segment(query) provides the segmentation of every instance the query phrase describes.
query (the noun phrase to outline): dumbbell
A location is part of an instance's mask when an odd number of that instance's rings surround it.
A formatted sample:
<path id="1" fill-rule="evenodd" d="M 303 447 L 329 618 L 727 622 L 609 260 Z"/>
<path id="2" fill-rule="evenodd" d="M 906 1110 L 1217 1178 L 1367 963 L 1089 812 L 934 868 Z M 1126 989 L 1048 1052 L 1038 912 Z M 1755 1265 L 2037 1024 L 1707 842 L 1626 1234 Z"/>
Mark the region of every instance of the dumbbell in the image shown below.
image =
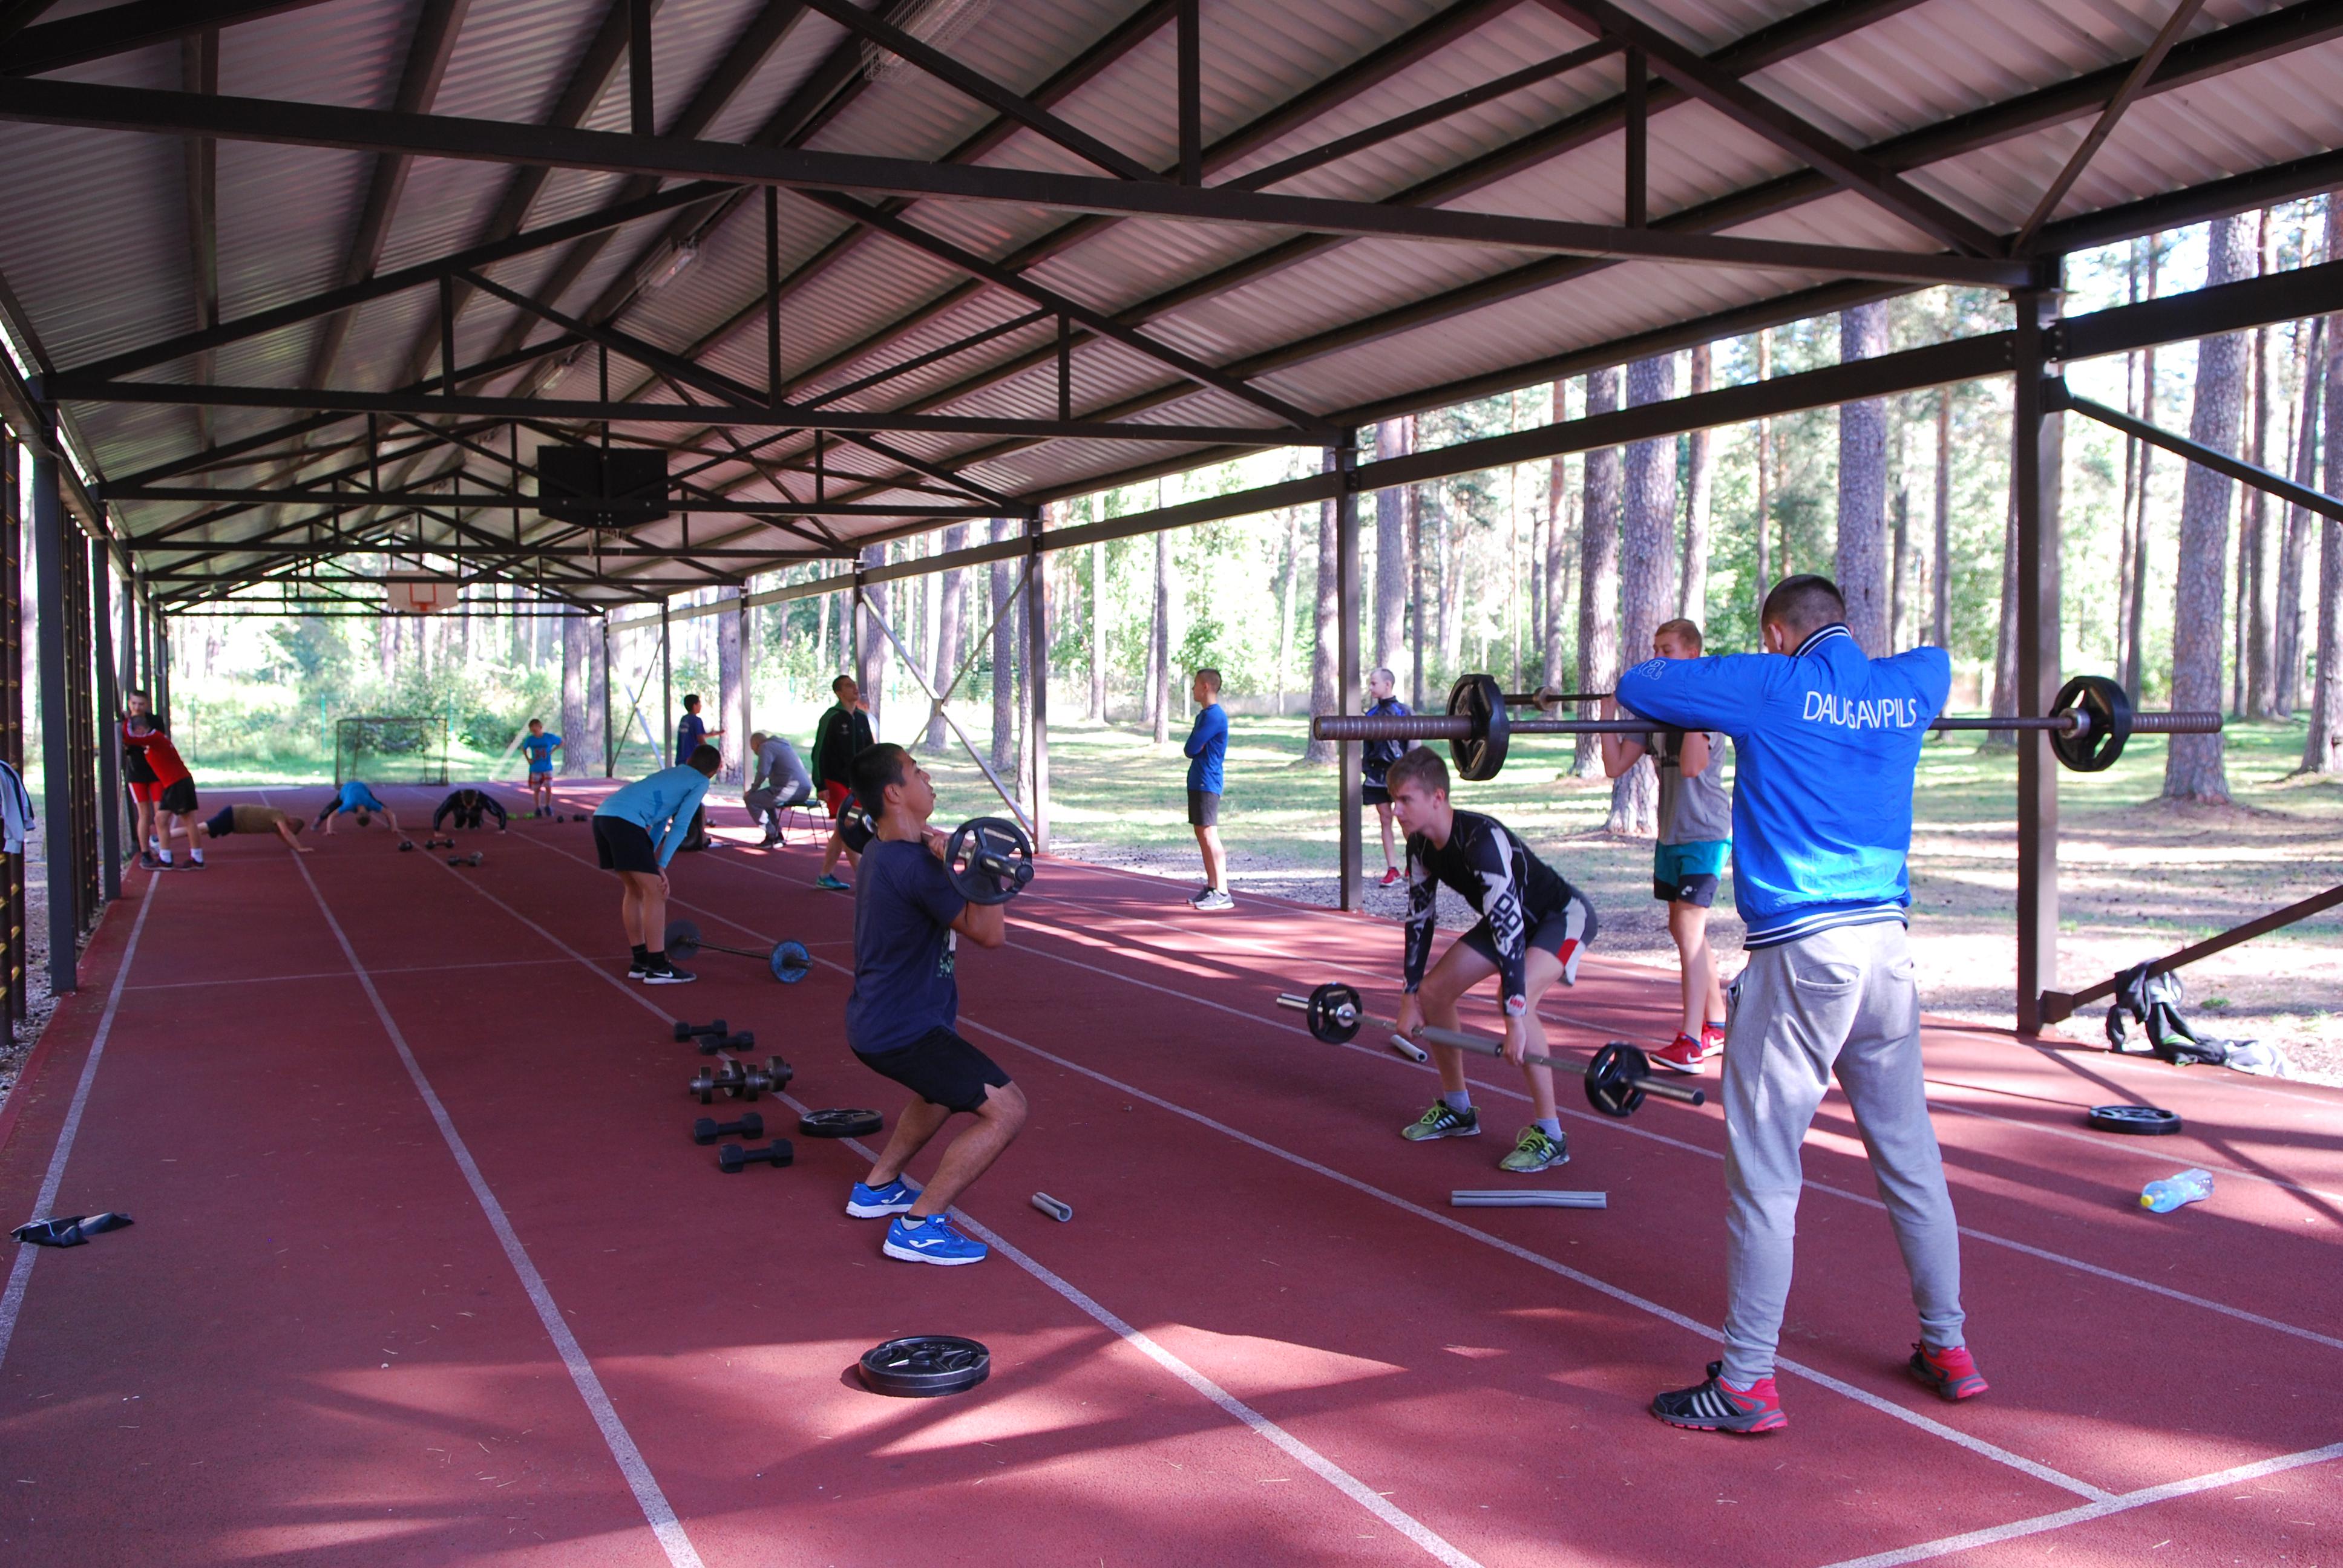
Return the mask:
<path id="1" fill-rule="evenodd" d="M 696 1144 L 705 1146 L 716 1143 L 719 1139 L 734 1137 L 760 1138 L 765 1133 L 761 1115 L 754 1111 L 745 1113 L 738 1119 L 719 1124 L 713 1119 L 703 1117 L 694 1121 L 693 1140 Z"/>
<path id="2" fill-rule="evenodd" d="M 456 840 L 451 837 L 433 837 L 425 840 L 423 847 L 427 849 L 445 848 L 452 849 L 456 847 Z"/>
<path id="3" fill-rule="evenodd" d="M 749 1068 L 733 1059 L 724 1058 L 720 1066 L 707 1066 L 689 1082 L 688 1093 L 697 1094 L 703 1104 L 711 1104 L 716 1092 L 754 1102 L 761 1093 L 781 1090 L 793 1079 L 793 1069 L 777 1055 L 761 1069 Z"/>
<path id="4" fill-rule="evenodd" d="M 467 866 L 471 867 L 478 867 L 484 862 L 485 856 L 481 851 L 467 856 L 447 857 L 445 863 L 452 867 Z"/>
<path id="5" fill-rule="evenodd" d="M 417 847 L 413 840 L 403 839 L 397 847 L 400 852 L 407 852 L 416 850 Z"/>
<path id="6" fill-rule="evenodd" d="M 698 1040 L 697 1049 L 699 1054 L 740 1053 L 754 1050 L 755 1037 L 752 1031 L 742 1030 L 732 1034 L 703 1036 Z"/>
<path id="7" fill-rule="evenodd" d="M 725 1020 L 719 1019 L 706 1024 L 693 1024 L 682 1020 L 675 1020 L 673 1026 L 674 1040 L 679 1042 L 688 1042 L 700 1037 L 719 1037 L 729 1033 L 729 1025 Z"/>
<path id="8" fill-rule="evenodd" d="M 768 1146 L 753 1148 L 729 1142 L 723 1145 L 719 1150 L 719 1168 L 725 1173 L 738 1173 L 752 1163 L 765 1163 L 776 1168 L 784 1168 L 793 1164 L 793 1147 L 788 1140 L 776 1139 Z"/>

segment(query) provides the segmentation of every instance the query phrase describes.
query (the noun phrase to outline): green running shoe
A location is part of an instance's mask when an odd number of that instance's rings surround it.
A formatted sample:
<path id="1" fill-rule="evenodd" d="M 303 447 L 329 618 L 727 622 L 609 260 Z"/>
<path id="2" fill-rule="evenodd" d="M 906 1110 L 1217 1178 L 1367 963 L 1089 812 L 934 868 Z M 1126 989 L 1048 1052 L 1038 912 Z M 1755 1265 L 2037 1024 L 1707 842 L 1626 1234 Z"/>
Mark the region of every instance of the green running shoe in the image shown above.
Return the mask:
<path id="1" fill-rule="evenodd" d="M 1478 1135 L 1482 1131 L 1475 1108 L 1459 1111 L 1451 1109 L 1443 1101 L 1437 1101 L 1419 1120 L 1402 1130 L 1402 1137 L 1412 1141 Z"/>
<path id="2" fill-rule="evenodd" d="M 1500 1168 L 1513 1173 L 1534 1173 L 1568 1161 L 1567 1135 L 1551 1136 L 1534 1123 L 1521 1130 L 1515 1148 L 1500 1161 Z"/>

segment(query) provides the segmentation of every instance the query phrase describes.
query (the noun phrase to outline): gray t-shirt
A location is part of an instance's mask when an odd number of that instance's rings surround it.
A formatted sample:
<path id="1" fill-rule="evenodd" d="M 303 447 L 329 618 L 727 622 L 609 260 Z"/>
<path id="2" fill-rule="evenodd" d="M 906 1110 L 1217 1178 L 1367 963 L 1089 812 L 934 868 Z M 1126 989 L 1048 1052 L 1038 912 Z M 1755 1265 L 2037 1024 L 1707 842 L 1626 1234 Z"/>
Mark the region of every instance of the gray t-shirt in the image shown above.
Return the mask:
<path id="1" fill-rule="evenodd" d="M 750 788 L 768 786 L 779 790 L 797 785 L 809 795 L 812 789 L 810 779 L 790 742 L 777 737 L 768 739 L 757 760 L 757 776 Z"/>
<path id="2" fill-rule="evenodd" d="M 1730 839 L 1732 813 L 1731 795 L 1724 781 L 1726 739 L 1720 732 L 1705 732 L 1710 754 L 1705 769 L 1698 775 L 1685 776 L 1677 762 L 1686 732 L 1673 728 L 1652 731 L 1646 742 L 1658 775 L 1658 843 L 1669 845 Z"/>

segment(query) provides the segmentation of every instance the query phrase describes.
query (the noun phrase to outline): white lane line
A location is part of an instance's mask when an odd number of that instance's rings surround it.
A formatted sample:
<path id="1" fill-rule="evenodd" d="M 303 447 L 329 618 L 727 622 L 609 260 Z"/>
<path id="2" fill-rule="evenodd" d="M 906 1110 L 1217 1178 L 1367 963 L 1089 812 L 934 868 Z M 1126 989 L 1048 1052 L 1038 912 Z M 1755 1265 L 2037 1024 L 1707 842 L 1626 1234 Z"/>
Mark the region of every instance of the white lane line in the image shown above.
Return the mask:
<path id="1" fill-rule="evenodd" d="M 644 1515 L 673 1568 L 703 1568 L 702 1560 L 684 1530 L 538 1271 L 422 1069 L 306 864 L 295 863 L 367 997 L 376 1014 L 490 1225 Z"/>
<path id="2" fill-rule="evenodd" d="M 1223 1412 L 1308 1468 L 1449 1568 L 1481 1568 L 1476 1561 L 1273 1422 L 1265 1417 L 1118 1315 L 956 1207 L 954 1211 L 969 1228 L 1037 1280 L 1168 1371 Z M 665 1023 L 670 1013 L 621 977 L 611 972 L 474 881 L 466 884 Z M 765 942 L 776 940 L 728 917 L 670 895 L 669 905 L 696 910 Z M 778 1096 L 802 1114 L 808 1107 L 785 1092 Z M 824 958 L 815 961 L 850 977 L 850 970 Z M 877 1158 L 858 1141 L 847 1141 L 867 1158 Z M 583 864 L 592 865 L 566 850 L 546 846 Z"/>
<path id="3" fill-rule="evenodd" d="M 145 991 L 211 987 L 259 986 L 327 980 L 347 981 L 352 978 L 347 970 L 173 982 L 146 982 L 126 989 Z M 523 966 L 564 964 L 568 960 L 516 960 L 440 965 L 424 965 L 374 969 L 371 972 L 379 975 L 448 972 L 477 970 L 506 970 Z"/>
<path id="4" fill-rule="evenodd" d="M 2343 1442 L 2276 1457 L 2193 1478 L 2160 1484 L 2045 1515 L 1840 1562 L 1828 1568 L 1894 1568 L 2109 1516 L 2174 1499 L 2247 1482 L 2343 1456 Z"/>
<path id="5" fill-rule="evenodd" d="M 1554 1273 L 1715 1342 L 1724 1342 L 1721 1331 L 1601 1280 L 1262 1140 L 1199 1112 L 1026 1042 L 962 1013 L 960 1021 L 1025 1051 L 1190 1120 L 1252 1147 Z M 2096 1501 L 2111 1496 L 2106 1490 L 1967 1434 L 1795 1361 L 1778 1357 L 1776 1365 L 1865 1406 L 2057 1487 Z M 776 940 L 731 917 L 702 910 L 763 942 Z M 846 967 L 826 959 L 816 960 L 843 974 L 851 974 Z M 669 903 L 689 908 L 702 907 L 670 896 Z"/>
<path id="6" fill-rule="evenodd" d="M 1962 1236 L 2337 1350 L 2343 1350 L 2343 1339 L 2077 1259 L 1965 1224 L 1957 1227 Z M 1042 949 L 1011 942 L 1011 948 L 1129 984 L 1313 1040 L 1303 1028 Z M 1628 1122 L 1558 1105 L 1560 1114 L 1719 1161 L 1723 1153 Z M 1886 1205 L 1875 1197 L 1838 1188 L 1809 1178 L 1803 1183 L 1808 1189 L 1885 1212 Z M 1404 1061 L 1388 1050 L 1354 1043 L 1336 1048 L 1357 1052 L 1380 1062 L 1420 1074 L 1434 1070 Z M 1523 1092 L 1469 1074 L 1473 1091 L 1527 1101 Z M 1055 927 L 1042 927 L 1068 940 L 1093 943 L 1099 940 Z"/>
<path id="7" fill-rule="evenodd" d="M 111 1031 L 159 878 L 149 877 L 135 919 L 35 1204 L 32 1220 L 47 1219 L 61 1190 L 63 1178 Z M 4 1292 L 0 1292 L 0 1363 L 4 1362 L 20 1315 L 33 1267 L 44 1248 L 20 1243 Z M 25 1086 L 20 1081 L 15 1091 L 23 1093 Z"/>

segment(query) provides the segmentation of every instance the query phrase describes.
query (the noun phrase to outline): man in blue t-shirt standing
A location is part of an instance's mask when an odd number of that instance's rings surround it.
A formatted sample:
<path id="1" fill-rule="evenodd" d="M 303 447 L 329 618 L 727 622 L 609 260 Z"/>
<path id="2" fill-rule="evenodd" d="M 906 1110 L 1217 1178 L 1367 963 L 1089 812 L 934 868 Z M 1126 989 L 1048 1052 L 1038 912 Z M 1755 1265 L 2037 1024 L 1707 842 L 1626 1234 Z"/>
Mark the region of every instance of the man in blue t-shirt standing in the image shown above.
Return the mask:
<path id="1" fill-rule="evenodd" d="M 532 816 L 540 818 L 552 814 L 551 779 L 553 775 L 553 753 L 565 743 L 559 735 L 548 733 L 541 719 L 532 719 L 528 725 L 528 733 L 518 744 L 527 760 L 527 774 L 533 804 Z"/>
<path id="2" fill-rule="evenodd" d="M 1222 678 L 1217 669 L 1207 667 L 1196 670 L 1191 691 L 1198 710 L 1183 750 L 1190 760 L 1187 776 L 1188 820 L 1195 833 L 1203 860 L 1206 885 L 1190 900 L 1192 908 L 1209 912 L 1231 910 L 1234 904 L 1225 887 L 1225 854 L 1217 833 L 1229 729 L 1225 709 L 1219 703 Z"/>
<path id="3" fill-rule="evenodd" d="M 1987 1390 L 1964 1342 L 1958 1231 L 1928 1110 L 1920 1047 L 1917 990 L 1906 940 L 1913 790 L 1921 746 L 1949 690 L 1949 658 L 1941 648 L 1868 658 L 1845 623 L 1845 601 L 1829 579 L 1809 575 L 1787 578 L 1769 592 L 1760 616 L 1765 655 L 1647 660 L 1617 678 L 1617 704 L 1664 726 L 1721 732 L 1734 742 L 1737 764 L 1731 818 L 1736 904 L 1746 924 L 1747 965 L 1735 984 L 1722 1080 L 1728 1205 L 1725 1352 L 1701 1384 L 1657 1395 L 1652 1412 L 1674 1426 L 1742 1432 L 1767 1432 L 1786 1424 L 1773 1373 L 1792 1271 L 1802 1141 L 1834 1077 L 1842 1088 L 1869 1156 L 1909 1276 L 1922 1334 L 1906 1366 L 1913 1378 L 1950 1402 Z"/>
<path id="4" fill-rule="evenodd" d="M 898 1260 L 949 1266 L 981 1261 L 989 1250 L 951 1225 L 949 1207 L 1004 1151 L 1026 1121 L 1027 1101 L 1004 1070 L 957 1032 L 956 947 L 961 935 L 987 949 L 1005 941 L 1005 905 L 968 902 L 943 864 L 942 843 L 927 833 L 936 798 L 930 778 L 902 746 L 888 743 L 862 749 L 852 761 L 852 790 L 877 828 L 859 867 L 854 927 L 854 981 L 845 1011 L 846 1040 L 866 1066 L 912 1091 L 913 1098 L 899 1115 L 890 1142 L 845 1205 L 850 1217 L 890 1219 L 881 1252 Z M 904 1169 L 953 1115 L 969 1113 L 975 1121 L 951 1141 L 924 1189 L 909 1182 Z"/>
<path id="5" fill-rule="evenodd" d="M 617 874 L 622 882 L 622 920 L 632 951 L 628 978 L 652 984 L 690 983 L 697 975 L 673 967 L 665 950 L 665 912 L 669 885 L 667 868 L 722 760 L 713 746 L 701 745 L 679 767 L 663 769 L 624 786 L 606 799 L 593 815 L 592 827 L 600 867 Z"/>

